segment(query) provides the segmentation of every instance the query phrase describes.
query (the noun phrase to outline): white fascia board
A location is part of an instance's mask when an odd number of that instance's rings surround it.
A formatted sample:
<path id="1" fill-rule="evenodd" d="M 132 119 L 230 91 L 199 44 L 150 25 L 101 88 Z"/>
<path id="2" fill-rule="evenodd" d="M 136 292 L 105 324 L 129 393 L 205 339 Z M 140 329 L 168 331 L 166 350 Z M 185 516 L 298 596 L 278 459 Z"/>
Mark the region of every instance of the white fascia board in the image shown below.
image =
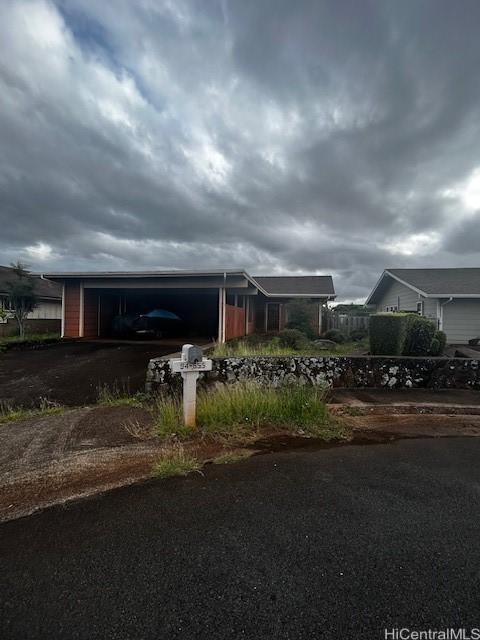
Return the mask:
<path id="1" fill-rule="evenodd" d="M 367 299 L 364 304 L 367 305 L 372 304 L 370 301 L 371 299 L 375 294 L 379 286 L 383 280 L 387 272 L 388 271 L 384 270 L 381 275 L 374 287 L 372 291 Z"/>
<path id="2" fill-rule="evenodd" d="M 478 299 L 480 298 L 480 294 L 440 294 L 436 293 L 434 294 L 425 294 L 426 297 L 433 298 L 447 298 L 460 299 L 465 298 Z"/>

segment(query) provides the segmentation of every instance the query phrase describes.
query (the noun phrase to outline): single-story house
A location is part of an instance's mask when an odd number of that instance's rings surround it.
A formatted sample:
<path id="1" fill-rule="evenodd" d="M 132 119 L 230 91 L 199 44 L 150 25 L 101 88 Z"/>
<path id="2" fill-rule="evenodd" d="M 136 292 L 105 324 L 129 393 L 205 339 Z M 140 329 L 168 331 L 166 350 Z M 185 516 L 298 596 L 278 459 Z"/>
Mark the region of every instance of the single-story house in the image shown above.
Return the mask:
<path id="1" fill-rule="evenodd" d="M 385 270 L 366 301 L 366 304 L 375 306 L 377 312 L 394 311 L 416 312 L 425 317 L 429 318 L 436 323 L 438 328 L 446 333 L 448 342 L 452 344 L 466 344 L 471 339 L 480 336 L 480 268 L 407 269 L 389 269 Z"/>
<path id="2" fill-rule="evenodd" d="M 50 332 L 59 332 L 61 328 L 62 306 L 62 289 L 59 284 L 48 280 L 39 276 L 34 276 L 35 280 L 35 292 L 38 298 L 38 303 L 34 310 L 28 314 L 27 323 L 27 328 L 29 332 L 41 333 Z M 3 266 L 0 266 L 0 310 L 8 312 L 6 317 L 0 317 L 0 337 L 17 334 L 18 329 L 17 324 L 12 315 L 8 300 L 8 283 L 15 280 L 16 276 L 12 268 Z"/>
<path id="3" fill-rule="evenodd" d="M 62 285 L 62 335 L 66 337 L 95 338 L 112 336 L 112 325 L 114 317 L 126 314 L 141 314 L 157 308 L 166 309 L 178 315 L 185 321 L 187 335 L 216 340 L 220 342 L 257 332 L 275 332 L 283 329 L 288 320 L 288 303 L 294 300 L 303 299 L 310 301 L 316 332 L 322 333 L 322 309 L 328 301 L 335 298 L 332 276 L 282 276 L 254 277 L 242 270 L 219 270 L 213 271 L 81 272 L 48 273 L 44 276 Z"/>

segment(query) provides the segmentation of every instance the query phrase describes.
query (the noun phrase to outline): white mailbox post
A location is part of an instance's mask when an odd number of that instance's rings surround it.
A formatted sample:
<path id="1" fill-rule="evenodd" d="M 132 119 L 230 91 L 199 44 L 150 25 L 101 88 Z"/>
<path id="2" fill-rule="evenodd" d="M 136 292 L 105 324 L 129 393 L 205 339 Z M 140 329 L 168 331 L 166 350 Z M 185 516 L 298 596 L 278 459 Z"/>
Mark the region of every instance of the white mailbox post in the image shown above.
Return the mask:
<path id="1" fill-rule="evenodd" d="M 183 380 L 183 402 L 184 424 L 188 427 L 195 427 L 196 421 L 196 386 L 199 373 L 205 371 L 210 371 L 212 368 L 212 360 L 203 358 L 203 352 L 199 347 L 189 344 L 183 345 L 180 359 L 173 359 L 169 362 L 172 372 L 177 372 L 181 373 Z"/>

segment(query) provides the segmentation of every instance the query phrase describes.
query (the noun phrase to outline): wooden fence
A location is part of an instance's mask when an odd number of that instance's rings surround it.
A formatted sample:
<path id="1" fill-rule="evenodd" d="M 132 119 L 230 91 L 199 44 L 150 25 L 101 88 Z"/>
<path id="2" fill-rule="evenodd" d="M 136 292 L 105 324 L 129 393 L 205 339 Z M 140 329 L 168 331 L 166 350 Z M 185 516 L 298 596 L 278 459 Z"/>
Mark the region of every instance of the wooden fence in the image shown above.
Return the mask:
<path id="1" fill-rule="evenodd" d="M 353 315 L 335 313 L 333 310 L 328 310 L 323 319 L 325 324 L 323 324 L 324 330 L 337 329 L 346 335 L 349 335 L 353 330 L 362 329 L 368 330 L 369 322 L 369 315 L 361 315 L 357 316 Z"/>

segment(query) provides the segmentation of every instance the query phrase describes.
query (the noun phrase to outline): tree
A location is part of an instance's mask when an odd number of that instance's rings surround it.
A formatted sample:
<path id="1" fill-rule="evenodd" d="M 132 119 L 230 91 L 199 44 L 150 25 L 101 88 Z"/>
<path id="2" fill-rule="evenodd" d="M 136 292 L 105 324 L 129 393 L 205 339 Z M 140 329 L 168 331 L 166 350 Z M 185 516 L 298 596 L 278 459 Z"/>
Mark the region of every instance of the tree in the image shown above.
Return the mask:
<path id="1" fill-rule="evenodd" d="M 35 280 L 29 272 L 26 266 L 19 261 L 11 264 L 14 277 L 11 281 L 7 282 L 7 297 L 10 308 L 17 322 L 19 330 L 19 336 L 23 339 L 25 335 L 25 321 L 28 315 L 37 306 L 37 297 L 35 293 Z"/>
<path id="2" fill-rule="evenodd" d="M 288 322 L 286 326 L 289 329 L 295 329 L 304 333 L 307 337 L 312 338 L 316 335 L 313 330 L 315 307 L 306 300 L 300 299 L 301 300 L 294 301 L 287 304 Z"/>

